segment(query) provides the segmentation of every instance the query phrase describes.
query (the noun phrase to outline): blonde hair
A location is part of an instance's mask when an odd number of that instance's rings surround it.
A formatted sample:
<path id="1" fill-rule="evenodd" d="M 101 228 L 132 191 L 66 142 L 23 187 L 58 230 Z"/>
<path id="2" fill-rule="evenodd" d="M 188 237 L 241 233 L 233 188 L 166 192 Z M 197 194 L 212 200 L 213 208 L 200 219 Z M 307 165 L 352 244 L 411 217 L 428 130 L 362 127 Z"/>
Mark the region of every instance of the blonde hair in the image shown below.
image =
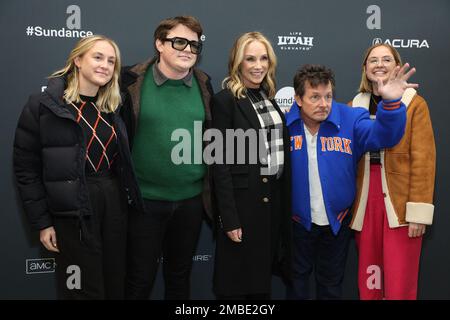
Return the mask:
<path id="1" fill-rule="evenodd" d="M 273 99 L 276 93 L 275 74 L 277 63 L 277 59 L 273 49 L 268 39 L 260 32 L 248 32 L 241 35 L 235 42 L 230 52 L 228 67 L 228 77 L 225 78 L 222 83 L 222 87 L 230 89 L 233 95 L 237 98 L 245 98 L 246 88 L 241 78 L 241 69 L 240 71 L 241 64 L 244 58 L 244 52 L 246 47 L 253 41 L 257 41 L 263 44 L 266 48 L 269 60 L 269 66 L 267 74 L 263 80 L 262 86 L 267 92 L 269 99 Z"/>
<path id="2" fill-rule="evenodd" d="M 367 78 L 366 69 L 366 65 L 368 57 L 373 49 L 383 46 L 389 49 L 393 56 L 397 65 L 402 66 L 402 61 L 399 53 L 395 48 L 388 44 L 380 43 L 378 44 L 373 45 L 366 50 L 363 60 L 362 67 L 362 72 L 361 81 L 359 87 L 358 92 L 368 93 L 372 93 L 373 89 L 371 81 Z"/>
<path id="3" fill-rule="evenodd" d="M 121 98 L 119 84 L 119 80 L 121 65 L 120 52 L 116 43 L 112 40 L 102 35 L 94 35 L 80 39 L 71 52 L 66 62 L 65 67 L 53 73 L 50 78 L 63 76 L 67 75 L 67 86 L 64 92 L 64 99 L 68 102 L 81 102 L 80 95 L 79 71 L 75 64 L 75 60 L 77 57 L 81 57 L 87 52 L 99 41 L 106 41 L 113 47 L 116 55 L 114 70 L 113 75 L 110 81 L 99 89 L 96 104 L 100 111 L 109 113 L 110 112 L 114 112 L 121 103 Z"/>

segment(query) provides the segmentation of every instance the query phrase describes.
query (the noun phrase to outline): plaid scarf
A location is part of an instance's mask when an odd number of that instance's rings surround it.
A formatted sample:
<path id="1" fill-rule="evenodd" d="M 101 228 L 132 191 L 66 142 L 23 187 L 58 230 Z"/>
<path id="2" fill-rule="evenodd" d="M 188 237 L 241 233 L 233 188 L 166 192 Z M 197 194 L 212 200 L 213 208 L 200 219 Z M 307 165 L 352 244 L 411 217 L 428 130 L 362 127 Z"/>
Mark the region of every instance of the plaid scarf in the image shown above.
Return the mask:
<path id="1" fill-rule="evenodd" d="M 280 115 L 262 90 L 247 89 L 247 95 L 256 113 L 260 123 L 264 140 L 266 158 L 259 159 L 263 166 L 267 168 L 266 175 L 276 175 L 277 180 L 283 173 L 284 159 L 283 136 L 283 123 Z"/>

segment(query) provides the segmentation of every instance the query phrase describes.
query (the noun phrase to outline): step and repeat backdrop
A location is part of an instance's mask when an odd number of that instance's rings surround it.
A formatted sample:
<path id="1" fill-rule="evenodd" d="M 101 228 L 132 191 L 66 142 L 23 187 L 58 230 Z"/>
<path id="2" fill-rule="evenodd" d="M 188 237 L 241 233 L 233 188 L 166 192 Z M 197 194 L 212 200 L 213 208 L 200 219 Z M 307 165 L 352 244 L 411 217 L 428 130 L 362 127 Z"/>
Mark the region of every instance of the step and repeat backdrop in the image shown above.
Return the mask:
<path id="1" fill-rule="evenodd" d="M 128 65 L 143 61 L 153 55 L 153 32 L 161 19 L 184 14 L 194 15 L 200 20 L 204 29 L 204 48 L 199 66 L 211 76 L 215 92 L 219 90 L 221 82 L 226 75 L 229 51 L 236 37 L 246 31 L 261 31 L 270 39 L 279 60 L 277 72 L 277 102 L 286 109 L 293 103 L 292 79 L 296 70 L 304 63 L 322 63 L 332 68 L 336 75 L 336 100 L 344 102 L 351 100 L 359 85 L 362 57 L 367 47 L 377 42 L 388 43 L 397 48 L 405 62 L 409 62 L 418 69 L 411 81 L 420 84 L 419 92 L 429 104 L 437 146 L 437 165 L 434 225 L 426 230 L 423 247 L 419 285 L 419 299 L 450 299 L 450 197 L 446 194 L 450 188 L 449 156 L 450 118 L 449 80 L 450 68 L 450 1 L 446 0 L 377 0 L 313 0 L 248 0 L 171 0 L 163 1 L 127 0 L 32 0 L 1 0 L 0 5 L 0 39 L 2 46 L 0 53 L 0 94 L 2 106 L 0 120 L 0 188 L 1 192 L 0 253 L 0 299 L 56 299 L 54 257 L 40 246 L 38 234 L 30 231 L 18 198 L 12 171 L 12 148 L 16 123 L 29 94 L 43 90 L 47 82 L 46 77 L 64 65 L 66 57 L 78 39 L 91 34 L 104 34 L 115 40 L 121 49 L 123 65 Z M 194 262 L 192 277 L 192 299 L 215 299 L 212 290 L 212 277 L 214 258 L 214 241 L 210 227 L 204 223 Z M 344 289 L 344 299 L 357 299 L 357 257 L 353 242 L 348 257 Z M 284 299 L 285 287 L 279 279 L 273 278 L 273 299 Z M 161 299 L 164 293 L 160 271 L 151 299 Z"/>

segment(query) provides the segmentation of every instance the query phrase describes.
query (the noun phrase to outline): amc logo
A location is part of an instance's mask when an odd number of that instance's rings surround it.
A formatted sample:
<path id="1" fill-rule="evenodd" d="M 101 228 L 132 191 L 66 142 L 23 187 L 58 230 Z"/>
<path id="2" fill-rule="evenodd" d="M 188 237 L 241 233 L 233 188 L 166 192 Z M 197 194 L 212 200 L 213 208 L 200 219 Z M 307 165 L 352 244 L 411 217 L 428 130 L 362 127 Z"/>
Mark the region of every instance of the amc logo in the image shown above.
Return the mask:
<path id="1" fill-rule="evenodd" d="M 26 259 L 26 274 L 45 273 L 51 273 L 55 272 L 56 263 L 54 258 L 47 258 L 43 259 Z"/>

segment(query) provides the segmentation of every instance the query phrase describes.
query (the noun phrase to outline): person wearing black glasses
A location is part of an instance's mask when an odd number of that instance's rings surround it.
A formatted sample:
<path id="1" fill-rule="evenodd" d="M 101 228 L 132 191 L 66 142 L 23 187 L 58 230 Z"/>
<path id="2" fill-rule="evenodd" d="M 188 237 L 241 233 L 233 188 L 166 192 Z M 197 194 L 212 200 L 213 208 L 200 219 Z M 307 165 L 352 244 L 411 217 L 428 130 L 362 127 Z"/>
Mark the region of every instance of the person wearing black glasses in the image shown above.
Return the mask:
<path id="1" fill-rule="evenodd" d="M 201 161 L 194 161 L 202 158 L 202 149 L 193 149 L 197 145 L 202 146 L 202 132 L 196 132 L 210 127 L 211 117 L 209 102 L 213 92 L 208 75 L 194 67 L 199 58 L 202 48 L 201 40 L 202 28 L 198 20 L 191 16 L 179 16 L 161 21 L 154 33 L 155 57 L 143 63 L 124 68 L 122 74 L 122 86 L 125 96 L 123 116 L 128 128 L 133 161 L 146 209 L 144 214 L 137 212 L 131 213 L 129 225 L 129 262 L 127 276 L 126 299 L 148 299 L 152 289 L 161 255 L 163 259 L 163 271 L 165 286 L 165 299 L 172 300 L 190 298 L 190 278 L 192 263 L 201 229 L 203 213 L 210 214 L 210 205 L 208 167 Z M 180 142 L 173 136 L 180 131 L 191 134 L 191 158 L 186 160 L 185 153 L 181 155 L 181 163 L 173 149 Z"/>

